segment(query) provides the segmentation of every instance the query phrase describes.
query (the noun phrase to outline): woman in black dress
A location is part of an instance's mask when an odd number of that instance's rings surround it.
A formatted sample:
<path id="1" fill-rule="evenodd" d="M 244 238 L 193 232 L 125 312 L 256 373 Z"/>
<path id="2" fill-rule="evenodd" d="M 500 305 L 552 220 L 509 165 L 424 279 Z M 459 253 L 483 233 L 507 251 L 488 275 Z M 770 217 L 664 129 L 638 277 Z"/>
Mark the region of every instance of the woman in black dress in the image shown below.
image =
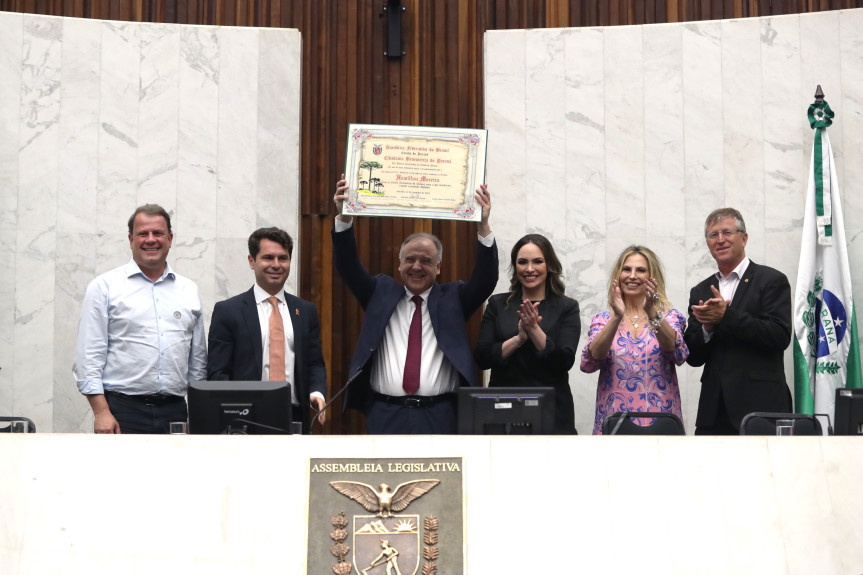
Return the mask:
<path id="1" fill-rule="evenodd" d="M 573 398 L 568 380 L 568 373 L 574 362 L 580 335 L 579 307 L 577 301 L 564 295 L 565 288 L 562 277 L 562 267 L 549 240 L 540 234 L 528 234 L 517 241 L 511 252 L 511 279 L 509 292 L 492 295 L 484 312 L 475 358 L 481 368 L 491 370 L 490 387 L 553 387 L 555 391 L 555 431 L 559 434 L 575 434 Z"/>

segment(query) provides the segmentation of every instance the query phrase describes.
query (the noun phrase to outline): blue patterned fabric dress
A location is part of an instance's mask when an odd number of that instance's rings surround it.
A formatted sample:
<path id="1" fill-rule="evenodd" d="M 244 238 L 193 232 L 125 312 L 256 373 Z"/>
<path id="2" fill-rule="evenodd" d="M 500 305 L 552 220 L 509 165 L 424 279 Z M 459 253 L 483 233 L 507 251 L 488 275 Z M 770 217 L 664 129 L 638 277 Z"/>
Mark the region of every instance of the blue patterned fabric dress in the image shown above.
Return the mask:
<path id="1" fill-rule="evenodd" d="M 593 434 L 601 434 L 601 427 L 606 416 L 619 411 L 639 412 L 656 411 L 673 413 L 682 419 L 681 400 L 675 366 L 683 364 L 690 353 L 682 338 L 686 322 L 684 316 L 675 309 L 671 309 L 665 317 L 676 333 L 674 350 L 666 352 L 662 351 L 655 334 L 645 326 L 637 337 L 630 333 L 624 322 L 621 323 L 607 357 L 602 360 L 595 360 L 590 354 L 589 345 L 610 319 L 610 313 L 606 311 L 595 315 L 592 319 L 587 342 L 583 349 L 580 367 L 585 374 L 600 371 L 597 389 L 595 419 Z"/>

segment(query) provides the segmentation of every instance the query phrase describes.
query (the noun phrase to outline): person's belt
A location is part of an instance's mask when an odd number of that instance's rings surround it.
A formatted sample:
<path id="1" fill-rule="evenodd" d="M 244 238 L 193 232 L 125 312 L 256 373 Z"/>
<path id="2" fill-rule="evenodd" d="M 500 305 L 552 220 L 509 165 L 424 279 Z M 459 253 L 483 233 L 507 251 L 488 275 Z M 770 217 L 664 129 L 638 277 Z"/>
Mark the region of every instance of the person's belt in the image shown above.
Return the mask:
<path id="1" fill-rule="evenodd" d="M 118 397 L 151 406 L 160 406 L 179 401 L 183 401 L 185 397 L 171 394 L 141 394 L 135 395 L 122 393 L 114 391 L 105 390 L 104 392 L 106 396 Z"/>
<path id="2" fill-rule="evenodd" d="M 422 408 L 431 406 L 443 402 L 451 402 L 456 400 L 456 393 L 446 393 L 434 396 L 419 396 L 415 395 L 395 396 L 386 395 L 375 392 L 372 392 L 374 399 L 380 401 L 391 404 L 412 408 Z"/>

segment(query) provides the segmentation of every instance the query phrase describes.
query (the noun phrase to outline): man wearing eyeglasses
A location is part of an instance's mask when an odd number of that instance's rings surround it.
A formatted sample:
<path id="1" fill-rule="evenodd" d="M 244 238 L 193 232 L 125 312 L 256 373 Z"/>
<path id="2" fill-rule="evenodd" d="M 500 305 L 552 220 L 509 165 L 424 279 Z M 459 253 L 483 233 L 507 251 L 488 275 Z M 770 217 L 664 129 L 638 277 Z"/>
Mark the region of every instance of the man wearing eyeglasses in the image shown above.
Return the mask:
<path id="1" fill-rule="evenodd" d="M 687 362 L 694 367 L 704 366 L 696 423 L 696 435 L 737 435 L 743 417 L 752 411 L 790 412 L 792 407 L 791 397 L 784 373 L 783 355 L 791 340 L 791 291 L 787 277 L 777 270 L 751 261 L 744 252 L 748 237 L 742 215 L 734 208 L 722 208 L 712 212 L 705 221 L 705 235 L 708 248 L 719 270 L 690 290 L 689 318 L 684 338 L 690 352 Z"/>

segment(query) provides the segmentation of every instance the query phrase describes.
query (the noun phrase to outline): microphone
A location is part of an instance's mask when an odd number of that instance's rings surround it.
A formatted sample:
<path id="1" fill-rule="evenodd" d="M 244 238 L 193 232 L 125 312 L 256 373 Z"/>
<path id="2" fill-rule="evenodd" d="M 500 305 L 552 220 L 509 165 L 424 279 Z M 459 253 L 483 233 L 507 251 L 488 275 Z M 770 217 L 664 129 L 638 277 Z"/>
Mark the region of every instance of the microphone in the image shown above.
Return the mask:
<path id="1" fill-rule="evenodd" d="M 312 420 L 316 419 L 320 414 L 327 410 L 332 403 L 355 381 L 356 381 L 363 372 L 363 369 L 361 368 L 352 376 L 347 380 L 345 384 L 329 401 L 325 403 L 324 407 L 317 411 Z"/>

